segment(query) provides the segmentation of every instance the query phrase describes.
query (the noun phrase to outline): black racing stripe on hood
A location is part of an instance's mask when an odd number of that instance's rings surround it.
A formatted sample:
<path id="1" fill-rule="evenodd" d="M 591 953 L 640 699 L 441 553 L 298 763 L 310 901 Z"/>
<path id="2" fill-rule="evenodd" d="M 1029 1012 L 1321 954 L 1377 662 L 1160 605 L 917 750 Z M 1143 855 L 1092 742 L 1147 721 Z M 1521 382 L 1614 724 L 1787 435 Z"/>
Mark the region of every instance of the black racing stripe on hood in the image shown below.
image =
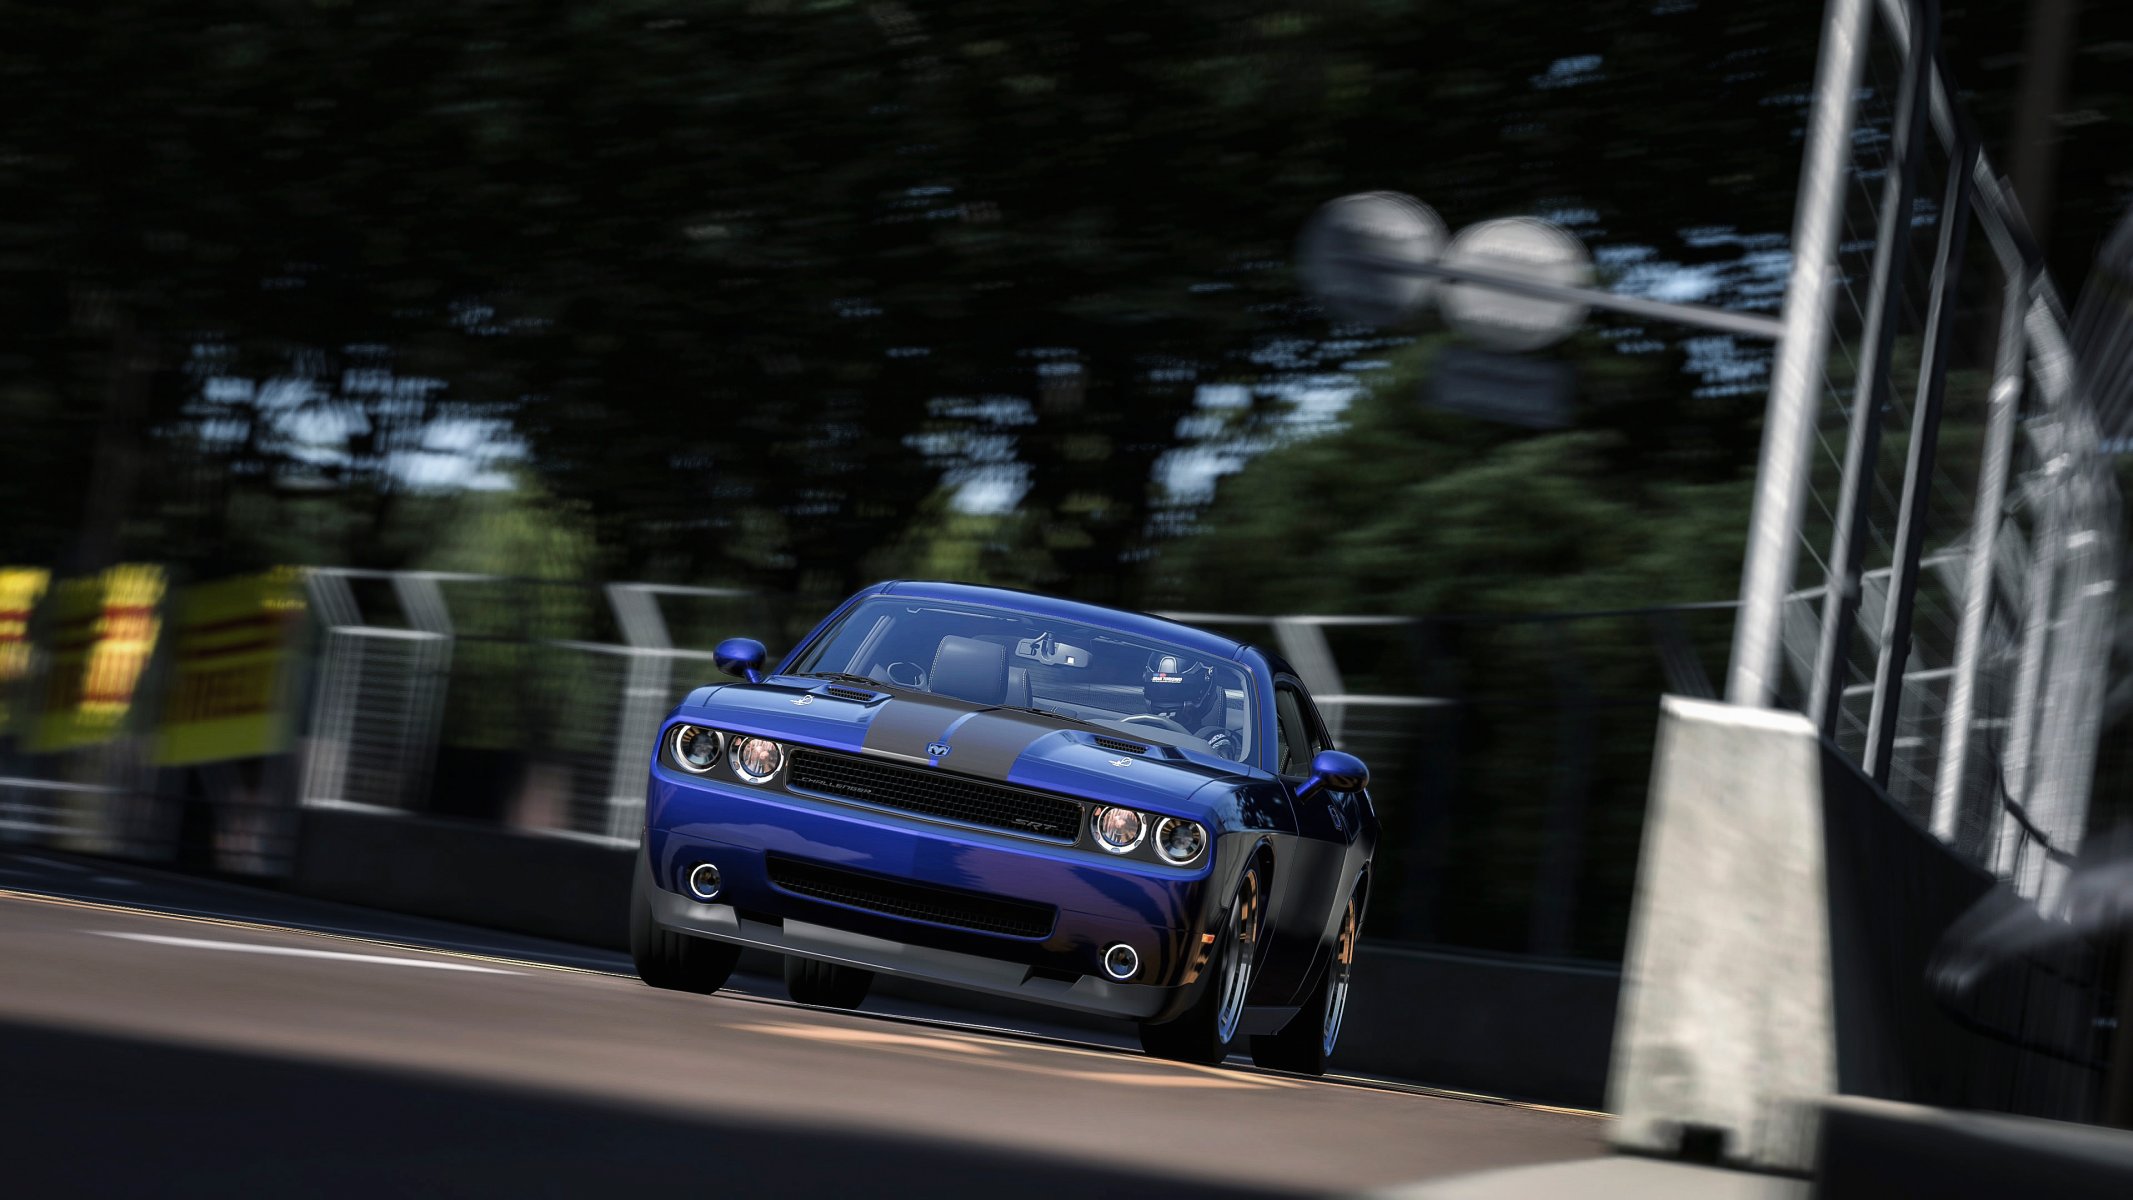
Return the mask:
<path id="1" fill-rule="evenodd" d="M 1018 758 L 1036 741 L 1060 730 L 1061 726 L 1040 716 L 1005 710 L 973 709 L 967 705 L 924 697 L 900 697 L 886 704 L 870 724 L 861 746 L 864 752 L 929 763 L 961 774 L 1004 781 Z M 950 749 L 947 755 L 934 755 L 930 747 L 945 744 Z"/>
<path id="2" fill-rule="evenodd" d="M 1032 715 L 1009 711 L 983 711 L 956 725 L 942 738 L 951 748 L 951 755 L 941 758 L 938 765 L 965 774 L 996 780 L 1006 780 L 1013 765 L 1037 740 L 1060 731 L 1057 724 Z"/>
<path id="3" fill-rule="evenodd" d="M 974 712 L 969 706 L 922 696 L 900 696 L 886 703 L 870 722 L 862 744 L 863 751 L 924 762 L 930 759 L 927 747 L 940 739 L 957 720 Z"/>

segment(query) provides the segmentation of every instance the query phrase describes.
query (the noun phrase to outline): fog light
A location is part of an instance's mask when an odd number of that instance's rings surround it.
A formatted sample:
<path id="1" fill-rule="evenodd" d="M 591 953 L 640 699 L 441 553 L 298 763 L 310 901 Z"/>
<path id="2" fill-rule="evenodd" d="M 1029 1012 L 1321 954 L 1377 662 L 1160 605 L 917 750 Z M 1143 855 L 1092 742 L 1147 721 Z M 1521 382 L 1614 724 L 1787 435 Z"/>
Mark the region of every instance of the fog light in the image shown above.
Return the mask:
<path id="1" fill-rule="evenodd" d="M 1138 972 L 1140 963 L 1137 952 L 1128 944 L 1118 943 L 1106 950 L 1103 960 L 1104 970 L 1113 979 L 1123 981 L 1133 978 Z"/>
<path id="2" fill-rule="evenodd" d="M 710 901 L 718 895 L 721 887 L 721 876 L 717 867 L 709 863 L 701 863 L 692 869 L 687 878 L 687 887 L 692 896 L 701 901 Z"/>

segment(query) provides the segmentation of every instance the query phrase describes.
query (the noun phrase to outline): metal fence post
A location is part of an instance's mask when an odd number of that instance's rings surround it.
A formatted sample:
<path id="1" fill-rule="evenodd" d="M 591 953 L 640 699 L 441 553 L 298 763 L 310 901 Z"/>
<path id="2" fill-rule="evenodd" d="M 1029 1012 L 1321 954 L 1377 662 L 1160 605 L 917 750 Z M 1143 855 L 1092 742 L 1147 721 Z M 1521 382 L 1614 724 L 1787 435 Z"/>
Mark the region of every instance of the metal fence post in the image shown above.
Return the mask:
<path id="1" fill-rule="evenodd" d="M 2021 623 L 2022 637 L 2013 695 L 2010 705 L 2002 782 L 2007 800 L 2024 805 L 2030 793 L 2035 756 L 2037 711 L 2047 652 L 2059 545 L 2065 541 L 2056 506 L 2048 495 L 2052 479 L 2032 481 L 2029 499 L 2042 499 L 2041 511 L 2030 538 L 2027 587 L 2028 601 Z M 2026 834 L 2013 813 L 2003 813 L 1994 870 L 2013 879 L 2019 874 L 2013 862 Z M 2033 890 L 2018 885 L 2018 890 L 2033 896 Z M 2044 433 L 2032 422 L 2031 432 Z"/>
<path id="2" fill-rule="evenodd" d="M 1957 642 L 1946 708 L 1930 828 L 1944 842 L 1955 842 L 1966 803 L 1970 734 L 1976 706 L 1976 682 L 1985 626 L 1992 607 L 1995 557 L 2012 454 L 2014 434 L 2026 380 L 2027 345 L 2024 318 L 2031 282 L 2027 268 L 2011 273 L 2004 302 L 1993 386 L 1988 403 L 1987 428 L 1967 555 Z"/>
<path id="3" fill-rule="evenodd" d="M 1774 363 L 1730 662 L 1727 699 L 1736 704 L 1767 706 L 1777 688 L 1782 610 L 1792 583 L 1823 369 L 1830 335 L 1828 318 L 1836 280 L 1835 250 L 1845 202 L 1845 173 L 1852 156 L 1851 139 L 1871 20 L 1866 0 L 1829 0 L 1803 165 L 1801 191 L 1792 243 L 1794 255 L 1783 314 L 1784 331 Z"/>
<path id="4" fill-rule="evenodd" d="M 1942 208 L 1932 293 L 1894 548 L 1895 560 L 1880 649 L 1863 766 L 1878 785 L 1887 786 L 1910 639 L 1914 603 L 1925 528 L 1966 237 L 1971 218 L 1969 204 L 1974 145 L 1963 141 L 1956 146 Z"/>
<path id="5" fill-rule="evenodd" d="M 1896 332 L 1894 296 L 1905 268 L 1928 104 L 1926 98 L 1937 42 L 1937 12 L 1928 6 L 1908 54 L 1898 100 L 1892 148 L 1896 166 L 1884 180 L 1870 290 L 1853 398 L 1823 601 L 1822 625 L 1807 711 L 1825 736 L 1836 737 L 1846 681 L 1849 645 L 1860 602 L 1862 560 L 1868 525 L 1868 496 L 1876 469 L 1884 404 L 1890 384 L 1888 364 Z"/>

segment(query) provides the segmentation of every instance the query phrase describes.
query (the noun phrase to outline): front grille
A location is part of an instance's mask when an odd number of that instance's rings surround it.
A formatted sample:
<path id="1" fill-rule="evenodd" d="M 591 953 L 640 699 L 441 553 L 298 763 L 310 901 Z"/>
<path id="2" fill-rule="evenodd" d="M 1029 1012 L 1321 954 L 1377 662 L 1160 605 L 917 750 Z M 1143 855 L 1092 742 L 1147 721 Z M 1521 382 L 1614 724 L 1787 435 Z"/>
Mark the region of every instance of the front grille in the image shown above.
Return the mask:
<path id="1" fill-rule="evenodd" d="M 788 782 L 792 789 L 1005 830 L 1070 841 L 1077 836 L 1082 809 L 1078 804 L 1063 798 L 955 776 L 932 769 L 910 767 L 850 755 L 807 749 L 792 751 Z"/>
<path id="2" fill-rule="evenodd" d="M 952 889 L 910 883 L 771 855 L 765 857 L 768 877 L 775 886 L 799 895 L 899 917 L 993 933 L 1032 938 L 1048 936 L 1056 920 L 1056 908 Z"/>

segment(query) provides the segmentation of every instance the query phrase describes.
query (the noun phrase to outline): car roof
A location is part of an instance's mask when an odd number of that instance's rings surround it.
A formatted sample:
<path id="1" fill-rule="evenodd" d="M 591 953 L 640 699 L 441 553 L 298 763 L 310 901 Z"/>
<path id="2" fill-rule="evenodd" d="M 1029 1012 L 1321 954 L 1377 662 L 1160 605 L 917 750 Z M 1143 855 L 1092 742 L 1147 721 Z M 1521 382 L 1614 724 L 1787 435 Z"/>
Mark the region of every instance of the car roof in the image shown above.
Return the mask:
<path id="1" fill-rule="evenodd" d="M 936 581 L 892 581 L 871 589 L 877 594 L 968 603 L 1003 608 L 1034 615 L 1110 629 L 1128 635 L 1167 643 L 1211 657 L 1237 658 L 1246 645 L 1199 628 L 1146 613 L 1117 609 L 1016 589 Z"/>

